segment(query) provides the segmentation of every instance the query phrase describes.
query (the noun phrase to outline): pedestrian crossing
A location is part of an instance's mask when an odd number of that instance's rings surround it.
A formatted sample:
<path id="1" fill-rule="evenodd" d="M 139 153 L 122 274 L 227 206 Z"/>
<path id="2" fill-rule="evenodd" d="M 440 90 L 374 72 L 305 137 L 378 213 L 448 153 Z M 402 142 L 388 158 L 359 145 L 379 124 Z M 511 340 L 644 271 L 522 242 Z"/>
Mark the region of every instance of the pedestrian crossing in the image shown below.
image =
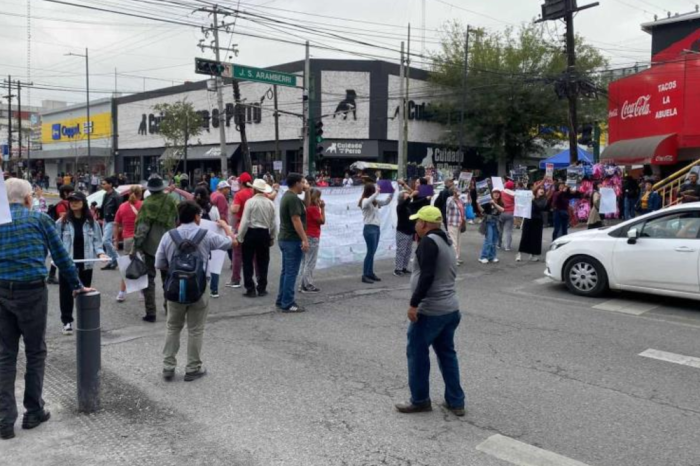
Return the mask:
<path id="1" fill-rule="evenodd" d="M 691 367 L 698 369 L 700 369 L 700 358 L 662 351 L 654 349 L 647 349 L 647 350 L 639 354 L 639 356 L 658 360 Z"/>
<path id="2" fill-rule="evenodd" d="M 497 458 L 518 466 L 589 466 L 584 463 L 519 441 L 509 437 L 497 434 L 490 437 L 476 447 L 477 450 Z"/>

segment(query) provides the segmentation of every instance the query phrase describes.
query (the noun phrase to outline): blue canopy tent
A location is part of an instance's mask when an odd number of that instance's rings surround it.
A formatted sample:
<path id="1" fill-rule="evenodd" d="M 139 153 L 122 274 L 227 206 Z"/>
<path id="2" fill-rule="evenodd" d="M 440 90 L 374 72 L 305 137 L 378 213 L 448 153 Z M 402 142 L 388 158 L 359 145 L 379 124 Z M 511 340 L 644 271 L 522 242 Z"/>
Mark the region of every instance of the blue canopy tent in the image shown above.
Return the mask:
<path id="1" fill-rule="evenodd" d="M 539 163 L 539 168 L 543 170 L 546 169 L 546 165 L 550 163 L 554 164 L 555 169 L 567 168 L 570 164 L 570 150 L 567 149 L 549 158 L 544 160 Z M 594 164 L 594 158 L 592 153 L 588 152 L 580 147 L 578 147 L 578 161 L 591 164 Z"/>

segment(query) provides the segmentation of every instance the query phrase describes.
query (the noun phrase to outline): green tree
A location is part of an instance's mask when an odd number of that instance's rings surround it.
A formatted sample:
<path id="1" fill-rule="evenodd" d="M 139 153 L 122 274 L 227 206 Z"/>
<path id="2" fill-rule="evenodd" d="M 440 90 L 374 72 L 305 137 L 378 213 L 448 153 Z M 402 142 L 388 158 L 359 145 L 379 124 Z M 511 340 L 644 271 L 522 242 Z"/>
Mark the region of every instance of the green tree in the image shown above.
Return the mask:
<path id="1" fill-rule="evenodd" d="M 542 144 L 554 144 L 553 140 L 541 137 L 541 127 L 568 127 L 568 102 L 557 97 L 555 86 L 566 70 L 566 58 L 560 36 L 548 34 L 545 24 L 529 24 L 516 29 L 510 28 L 502 32 L 488 32 L 482 29 L 471 29 L 464 128 L 460 128 L 460 114 L 462 102 L 466 27 L 455 21 L 444 28 L 441 49 L 433 57 L 433 80 L 436 84 L 455 90 L 438 108 L 439 118 L 450 126 L 446 143 L 458 144 L 463 133 L 465 145 L 478 146 L 485 158 L 503 163 L 542 150 Z M 596 49 L 587 44 L 579 37 L 577 41 L 577 76 L 597 82 L 593 71 L 607 67 L 607 61 Z M 579 122 L 587 122 L 605 119 L 607 101 L 600 99 L 579 99 Z"/>
<path id="2" fill-rule="evenodd" d="M 203 127 L 203 120 L 200 114 L 195 111 L 193 105 L 185 100 L 181 100 L 172 104 L 164 103 L 155 105 L 152 109 L 163 115 L 159 127 L 159 132 L 165 142 L 167 153 L 163 163 L 163 168 L 166 173 L 171 173 L 184 156 L 186 146 L 188 146 L 190 139 L 201 134 Z M 184 171 L 187 172 L 186 158 L 185 160 Z"/>

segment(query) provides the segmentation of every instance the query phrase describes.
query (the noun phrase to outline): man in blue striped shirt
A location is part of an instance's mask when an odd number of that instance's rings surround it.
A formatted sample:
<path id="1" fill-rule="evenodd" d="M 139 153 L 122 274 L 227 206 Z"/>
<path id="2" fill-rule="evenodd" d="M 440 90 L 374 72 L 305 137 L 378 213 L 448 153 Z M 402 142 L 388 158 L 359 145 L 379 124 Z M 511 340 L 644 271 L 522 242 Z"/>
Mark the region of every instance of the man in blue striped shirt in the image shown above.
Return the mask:
<path id="1" fill-rule="evenodd" d="M 14 438 L 14 425 L 18 415 L 15 397 L 16 366 L 20 337 L 25 341 L 26 367 L 24 405 L 26 412 L 23 417 L 22 428 L 31 429 L 48 420 L 51 414 L 44 407 L 42 396 L 46 350 L 45 335 L 47 319 L 48 292 L 45 281 L 47 273 L 46 262 L 47 252 L 51 253 L 52 259 L 62 274 L 66 276 L 75 294 L 90 291 L 80 283 L 74 263 L 62 244 L 52 220 L 45 214 L 31 211 L 32 197 L 31 185 L 26 180 L 10 179 L 5 182 L 12 218 L 11 223 L 0 225 L 0 439 Z"/>

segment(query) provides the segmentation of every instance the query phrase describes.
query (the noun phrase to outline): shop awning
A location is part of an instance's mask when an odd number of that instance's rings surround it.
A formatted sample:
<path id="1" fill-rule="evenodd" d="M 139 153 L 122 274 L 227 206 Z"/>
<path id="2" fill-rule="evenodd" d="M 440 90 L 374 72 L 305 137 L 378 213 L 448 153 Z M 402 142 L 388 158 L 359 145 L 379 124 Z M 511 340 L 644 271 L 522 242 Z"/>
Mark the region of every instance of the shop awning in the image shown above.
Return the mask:
<path id="1" fill-rule="evenodd" d="M 81 147 L 77 149 L 65 148 L 67 149 L 46 149 L 38 151 L 31 151 L 30 159 L 37 160 L 50 160 L 65 159 L 68 161 L 73 161 L 77 157 L 82 159 L 87 157 L 87 147 Z M 111 157 L 111 148 L 107 147 L 92 147 L 90 151 L 91 153 L 91 157 Z"/>
<path id="2" fill-rule="evenodd" d="M 221 154 L 220 147 L 208 145 L 209 146 L 189 146 L 187 152 L 187 157 L 188 161 L 209 160 L 219 160 Z M 170 157 L 174 157 L 180 159 L 184 158 L 182 149 L 166 148 L 160 158 L 160 161 Z M 240 144 L 226 144 L 227 155 L 229 159 L 238 148 Z"/>
<path id="3" fill-rule="evenodd" d="M 676 163 L 677 159 L 677 135 L 674 133 L 665 135 L 618 141 L 608 146 L 601 155 L 601 162 L 608 163 L 614 163 L 620 165 L 636 165 L 640 164 L 651 165 L 671 165 Z"/>

